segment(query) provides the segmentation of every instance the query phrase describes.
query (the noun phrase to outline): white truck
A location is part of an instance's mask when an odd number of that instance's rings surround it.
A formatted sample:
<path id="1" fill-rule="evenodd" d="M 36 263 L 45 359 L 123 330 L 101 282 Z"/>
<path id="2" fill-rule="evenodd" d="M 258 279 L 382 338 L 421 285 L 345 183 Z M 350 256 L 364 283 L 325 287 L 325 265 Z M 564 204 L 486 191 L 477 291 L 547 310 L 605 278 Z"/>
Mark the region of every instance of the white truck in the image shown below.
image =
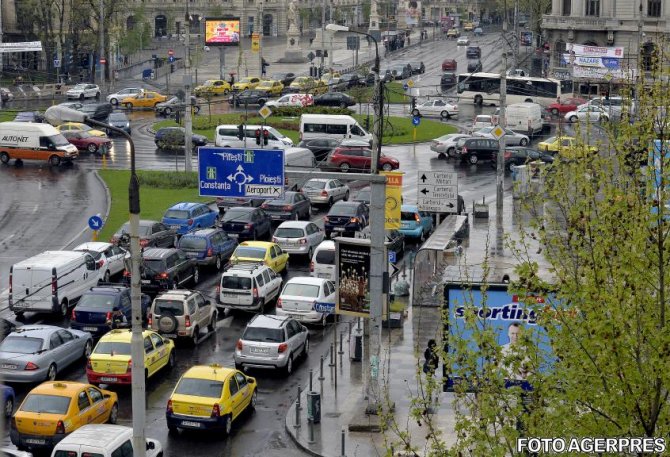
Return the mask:
<path id="1" fill-rule="evenodd" d="M 506 127 L 514 131 L 525 134 L 531 137 L 542 132 L 543 128 L 542 109 L 541 105 L 535 103 L 525 102 L 523 103 L 511 104 L 506 107 L 505 113 Z"/>

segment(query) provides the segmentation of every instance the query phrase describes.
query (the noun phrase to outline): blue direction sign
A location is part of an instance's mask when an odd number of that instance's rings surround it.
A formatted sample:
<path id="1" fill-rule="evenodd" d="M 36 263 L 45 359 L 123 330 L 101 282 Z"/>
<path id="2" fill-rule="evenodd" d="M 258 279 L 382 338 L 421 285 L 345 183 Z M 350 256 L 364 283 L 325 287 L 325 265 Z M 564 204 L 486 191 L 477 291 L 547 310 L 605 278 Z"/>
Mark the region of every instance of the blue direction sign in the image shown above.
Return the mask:
<path id="1" fill-rule="evenodd" d="M 171 54 L 168 58 L 168 62 L 171 63 L 173 63 L 175 61 L 175 57 L 172 55 Z"/>
<path id="2" fill-rule="evenodd" d="M 403 88 L 406 92 L 409 89 L 409 85 L 406 83 L 403 84 Z"/>
<path id="3" fill-rule="evenodd" d="M 200 196 L 224 197 L 269 198 L 283 198 L 285 180 L 284 171 L 284 150 L 220 148 L 213 147 L 205 148 L 201 146 L 198 150 L 199 174 L 199 190 Z"/>
<path id="4" fill-rule="evenodd" d="M 314 309 L 316 312 L 332 314 L 335 312 L 335 303 L 315 303 L 314 305 Z"/>
<path id="5" fill-rule="evenodd" d="M 93 216 L 88 219 L 88 224 L 91 230 L 99 230 L 101 229 L 103 225 L 103 221 L 101 217 L 96 215 L 97 216 Z"/>
<path id="6" fill-rule="evenodd" d="M 418 126 L 420 124 L 421 118 L 418 116 L 414 116 L 412 119 L 412 123 L 414 126 Z"/>
<path id="7" fill-rule="evenodd" d="M 393 264 L 396 263 L 397 258 L 396 257 L 396 252 L 394 251 L 389 251 L 388 254 L 388 262 Z"/>

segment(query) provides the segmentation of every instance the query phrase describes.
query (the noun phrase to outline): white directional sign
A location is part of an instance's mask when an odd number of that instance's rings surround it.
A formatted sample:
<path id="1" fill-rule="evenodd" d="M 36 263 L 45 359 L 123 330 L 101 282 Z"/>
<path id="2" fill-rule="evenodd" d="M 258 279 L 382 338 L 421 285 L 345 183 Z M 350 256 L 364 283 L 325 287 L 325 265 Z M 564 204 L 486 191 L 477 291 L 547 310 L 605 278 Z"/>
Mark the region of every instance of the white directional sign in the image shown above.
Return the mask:
<path id="1" fill-rule="evenodd" d="M 419 210 L 423 211 L 449 213 L 456 213 L 458 209 L 458 178 L 456 172 L 436 171 L 418 171 L 418 191 L 417 198 Z"/>

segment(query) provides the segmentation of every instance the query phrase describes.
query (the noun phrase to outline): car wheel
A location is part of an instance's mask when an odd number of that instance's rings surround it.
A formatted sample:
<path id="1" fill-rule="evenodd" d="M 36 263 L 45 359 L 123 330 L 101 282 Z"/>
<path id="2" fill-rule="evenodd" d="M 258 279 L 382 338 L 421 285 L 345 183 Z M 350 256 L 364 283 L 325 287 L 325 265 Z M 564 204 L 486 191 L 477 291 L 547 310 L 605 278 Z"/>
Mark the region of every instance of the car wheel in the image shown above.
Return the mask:
<path id="1" fill-rule="evenodd" d="M 304 347 L 303 350 L 303 356 L 308 359 L 309 351 L 310 344 L 308 336 L 305 341 Z"/>
<path id="2" fill-rule="evenodd" d="M 160 140 L 159 140 L 157 141 L 156 142 L 156 146 L 160 149 L 165 149 L 167 145 L 166 144 L 164 141 Z"/>
<path id="3" fill-rule="evenodd" d="M 284 374 L 287 376 L 289 376 L 293 371 L 293 360 L 292 355 L 289 355 L 286 366 L 285 366 L 284 370 Z"/>
<path id="4" fill-rule="evenodd" d="M 2 164 L 6 164 L 8 163 L 10 159 L 9 155 L 5 152 L 1 152 L 3 153 L 0 153 L 0 162 L 4 163 Z"/>
<path id="5" fill-rule="evenodd" d="M 520 141 L 520 145 L 522 146 L 526 146 L 528 143 L 528 139 L 524 138 L 523 137 Z"/>
<path id="6" fill-rule="evenodd" d="M 553 108 L 551 109 L 551 113 L 553 116 L 557 116 L 559 114 L 559 110 L 557 108 Z"/>
<path id="7" fill-rule="evenodd" d="M 476 95 L 474 99 L 474 104 L 480 106 L 483 104 L 483 97 L 479 95 Z"/>
<path id="8" fill-rule="evenodd" d="M 510 172 L 512 172 L 514 167 L 516 166 L 514 162 L 509 162 L 506 166 L 507 170 Z"/>
<path id="9" fill-rule="evenodd" d="M 198 284 L 199 282 L 199 271 L 198 267 L 195 267 L 193 273 L 193 284 L 194 286 Z"/>
<path id="10" fill-rule="evenodd" d="M 91 340 L 88 340 L 85 345 L 82 356 L 83 359 L 87 359 L 89 358 L 92 352 L 92 344 Z"/>
<path id="11" fill-rule="evenodd" d="M 426 239 L 424 230 L 422 229 L 421 233 L 420 234 L 420 241 L 422 242 L 426 241 L 424 240 Z"/>
<path id="12" fill-rule="evenodd" d="M 133 108 L 133 104 L 129 102 L 130 103 L 126 103 L 125 106 L 127 109 L 132 110 Z"/>
<path id="13" fill-rule="evenodd" d="M 343 199 L 344 201 L 348 201 L 349 199 L 350 194 L 349 191 L 346 191 L 345 195 Z"/>
<path id="14" fill-rule="evenodd" d="M 217 254 L 215 266 L 217 271 L 220 270 L 221 270 L 222 265 L 222 261 L 220 256 L 218 255 Z"/>
<path id="15" fill-rule="evenodd" d="M 95 99 L 98 100 L 99 100 L 101 95 L 100 92 L 97 92 L 95 96 Z"/>
<path id="16" fill-rule="evenodd" d="M 235 368 L 240 371 L 244 371 L 244 367 L 243 365 L 239 363 L 235 363 Z"/>
<path id="17" fill-rule="evenodd" d="M 574 123 L 578 121 L 578 117 L 573 115 L 573 117 L 572 115 L 569 119 L 569 121 L 572 123 Z"/>
<path id="18" fill-rule="evenodd" d="M 312 210 L 311 203 L 308 207 L 307 216 L 307 220 L 310 220 L 312 216 Z"/>
<path id="19" fill-rule="evenodd" d="M 95 153 L 96 152 L 98 148 L 94 143 L 90 143 L 87 147 L 88 152 L 93 153 Z"/>
<path id="20" fill-rule="evenodd" d="M 455 155 L 455 147 L 449 147 L 446 152 L 447 156 L 453 158 Z"/>
<path id="21" fill-rule="evenodd" d="M 347 106 L 346 102 L 341 102 L 340 104 L 340 108 L 344 109 L 348 107 Z"/>
<path id="22" fill-rule="evenodd" d="M 445 110 L 440 113 L 440 114 L 443 119 L 448 119 L 450 118 L 450 114 Z"/>
<path id="23" fill-rule="evenodd" d="M 8 418 L 12 416 L 14 407 L 14 402 L 13 398 L 9 398 L 5 401 L 4 406 L 4 413 L 6 418 Z"/>
<path id="24" fill-rule="evenodd" d="M 254 409 L 256 408 L 257 400 L 257 392 L 254 388 L 254 390 L 251 397 L 249 405 L 249 408 L 253 410 Z"/>
<path id="25" fill-rule="evenodd" d="M 328 205 L 331 206 L 334 204 L 334 200 L 332 196 L 330 197 L 329 197 L 328 201 Z"/>
<path id="26" fill-rule="evenodd" d="M 224 430 L 225 435 L 230 435 L 232 428 L 232 417 L 230 414 L 225 417 Z"/>
<path id="27" fill-rule="evenodd" d="M 349 171 L 350 170 L 350 166 L 348 163 L 344 162 L 339 165 L 340 171 L 345 173 Z"/>
<path id="28" fill-rule="evenodd" d="M 199 337 L 200 330 L 198 326 L 194 327 L 192 336 L 191 341 L 192 345 L 196 347 Z"/>
<path id="29" fill-rule="evenodd" d="M 57 373 L 57 368 L 55 364 L 51 364 L 48 369 L 47 374 L 46 380 L 49 381 L 53 381 L 56 379 Z"/>
<path id="30" fill-rule="evenodd" d="M 167 365 L 169 369 L 173 369 L 174 368 L 176 364 L 174 351 L 171 351 L 168 358 L 168 363 Z"/>
<path id="31" fill-rule="evenodd" d="M 476 154 L 471 154 L 468 159 L 469 163 L 473 165 L 478 163 L 478 158 Z"/>
<path id="32" fill-rule="evenodd" d="M 265 100 L 261 99 L 259 99 L 258 104 L 258 105 L 262 107 L 266 102 Z"/>
<path id="33" fill-rule="evenodd" d="M 229 90 L 228 89 L 224 89 L 223 91 L 223 95 L 227 95 L 229 92 Z"/>
<path id="34" fill-rule="evenodd" d="M 309 247 L 307 255 L 309 261 L 310 259 L 311 261 L 313 254 L 313 249 L 310 245 L 310 249 Z"/>
<path id="35" fill-rule="evenodd" d="M 194 114 L 198 114 L 200 110 L 200 107 L 198 106 L 194 106 L 192 109 Z"/>
<path id="36" fill-rule="evenodd" d="M 386 163 L 382 166 L 382 170 L 387 172 L 392 171 L 393 168 L 391 164 L 387 163 Z"/>
<path id="37" fill-rule="evenodd" d="M 218 313 L 214 312 L 208 325 L 207 328 L 208 333 L 215 332 L 216 330 L 216 325 L 218 317 Z"/>
<path id="38" fill-rule="evenodd" d="M 111 98 L 110 100 L 110 104 L 114 105 L 114 106 L 118 105 L 118 99 L 116 98 Z"/>
<path id="39" fill-rule="evenodd" d="M 169 116 L 171 114 L 172 110 L 170 107 L 165 107 L 163 111 L 163 112 L 165 116 Z"/>
<path id="40" fill-rule="evenodd" d="M 109 417 L 108 419 L 108 423 L 112 424 L 116 424 L 118 419 L 118 404 L 114 403 L 110 411 Z"/>
<path id="41" fill-rule="evenodd" d="M 49 164 L 54 167 L 60 165 L 61 160 L 59 156 L 55 155 L 52 155 L 49 159 Z"/>

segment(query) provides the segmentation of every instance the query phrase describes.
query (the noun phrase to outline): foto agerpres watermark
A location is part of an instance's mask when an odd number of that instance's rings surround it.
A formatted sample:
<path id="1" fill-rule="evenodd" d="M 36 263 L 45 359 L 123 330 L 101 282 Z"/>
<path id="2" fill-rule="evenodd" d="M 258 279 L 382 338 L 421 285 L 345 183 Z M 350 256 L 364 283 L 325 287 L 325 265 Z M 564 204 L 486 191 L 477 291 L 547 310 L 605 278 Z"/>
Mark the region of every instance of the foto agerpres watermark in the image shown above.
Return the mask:
<path id="1" fill-rule="evenodd" d="M 585 438 L 521 438 L 517 439 L 517 452 L 547 453 L 545 454 L 560 453 L 663 453 L 666 449 L 665 438 L 632 437 L 630 438 L 599 438 L 587 437 Z"/>

